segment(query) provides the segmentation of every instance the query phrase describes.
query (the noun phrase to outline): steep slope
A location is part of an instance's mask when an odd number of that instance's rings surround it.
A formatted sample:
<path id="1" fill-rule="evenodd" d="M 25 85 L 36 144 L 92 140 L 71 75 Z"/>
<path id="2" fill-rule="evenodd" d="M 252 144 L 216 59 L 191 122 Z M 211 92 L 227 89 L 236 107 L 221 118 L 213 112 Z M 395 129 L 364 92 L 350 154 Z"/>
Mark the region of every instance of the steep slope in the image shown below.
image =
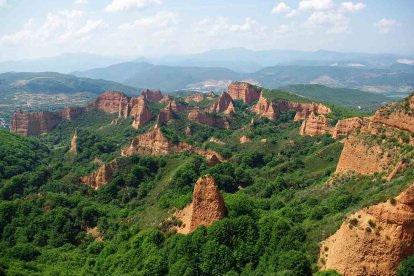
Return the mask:
<path id="1" fill-rule="evenodd" d="M 393 201 L 389 201 L 365 208 L 347 218 L 338 231 L 326 240 L 321 243 L 320 257 L 319 261 L 320 267 L 324 270 L 333 269 L 345 275 L 396 275 L 396 271 L 402 260 L 414 253 L 414 185 L 411 185 L 407 190 L 402 193 Z"/>

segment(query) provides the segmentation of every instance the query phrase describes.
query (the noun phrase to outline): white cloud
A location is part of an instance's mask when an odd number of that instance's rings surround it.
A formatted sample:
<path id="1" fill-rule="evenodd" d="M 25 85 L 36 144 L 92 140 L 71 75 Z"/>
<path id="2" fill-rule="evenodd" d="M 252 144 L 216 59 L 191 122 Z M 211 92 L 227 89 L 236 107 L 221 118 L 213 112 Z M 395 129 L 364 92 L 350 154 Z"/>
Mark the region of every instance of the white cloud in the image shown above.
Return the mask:
<path id="1" fill-rule="evenodd" d="M 341 33 L 348 31 L 349 25 L 349 21 L 347 17 L 340 13 L 330 10 L 332 11 L 319 11 L 313 12 L 305 24 L 310 27 L 315 27 L 326 28 L 328 33 L 334 34 Z"/>
<path id="2" fill-rule="evenodd" d="M 74 4 L 79 5 L 83 5 L 88 4 L 89 1 L 87 0 L 75 0 Z"/>
<path id="3" fill-rule="evenodd" d="M 278 34 L 284 34 L 289 32 L 290 31 L 290 27 L 288 25 L 284 24 L 276 28 L 275 33 Z"/>
<path id="4" fill-rule="evenodd" d="M 349 67 L 365 67 L 366 65 L 358 63 L 351 63 L 346 65 Z"/>
<path id="5" fill-rule="evenodd" d="M 374 26 L 378 28 L 380 33 L 387 33 L 391 31 L 394 28 L 400 25 L 398 21 L 391 19 L 382 18 L 382 19 L 375 23 Z"/>
<path id="6" fill-rule="evenodd" d="M 102 28 L 106 27 L 102 20 L 92 20 L 84 18 L 84 12 L 79 10 L 64 10 L 56 13 L 49 13 L 41 24 L 36 24 L 35 19 L 30 19 L 24 24 L 22 29 L 14 33 L 5 35 L 0 38 L 0 43 L 8 45 L 29 45 L 34 42 L 38 45 L 43 43 L 48 44 L 59 44 L 76 43 L 78 40 L 85 39 L 95 31 Z"/>
<path id="7" fill-rule="evenodd" d="M 304 0 L 299 3 L 299 10 L 326 10 L 331 8 L 335 5 L 334 4 L 332 0 Z"/>
<path id="8" fill-rule="evenodd" d="M 367 6 L 365 4 L 361 2 L 357 3 L 349 2 L 342 2 L 340 6 L 340 10 L 344 12 L 355 12 L 363 9 Z"/>
<path id="9" fill-rule="evenodd" d="M 398 58 L 397 63 L 409 65 L 414 65 L 414 60 L 410 59 L 399 59 Z"/>
<path id="10" fill-rule="evenodd" d="M 291 9 L 286 3 L 282 2 L 279 3 L 273 8 L 271 12 L 273 14 L 278 14 L 287 12 L 291 10 Z"/>
<path id="11" fill-rule="evenodd" d="M 125 31 L 136 29 L 161 28 L 165 28 L 170 27 L 177 24 L 177 20 L 178 16 L 176 13 L 170 12 L 158 12 L 155 16 L 142 18 L 138 19 L 131 23 L 125 24 L 119 26 L 119 29 Z"/>
<path id="12" fill-rule="evenodd" d="M 112 1 L 105 9 L 106 12 L 112 12 L 127 11 L 135 9 L 141 9 L 151 5 L 158 5 L 162 3 L 162 1 L 160 0 L 112 0 Z"/>
<path id="13" fill-rule="evenodd" d="M 233 32 L 238 32 L 257 31 L 264 31 L 265 27 L 260 25 L 257 21 L 254 20 L 249 17 L 248 16 L 245 20 L 245 23 L 241 24 L 234 24 L 230 26 L 229 30 Z"/>
<path id="14" fill-rule="evenodd" d="M 287 18 L 291 18 L 298 15 L 300 13 L 295 9 L 292 10 L 288 13 L 286 15 Z"/>

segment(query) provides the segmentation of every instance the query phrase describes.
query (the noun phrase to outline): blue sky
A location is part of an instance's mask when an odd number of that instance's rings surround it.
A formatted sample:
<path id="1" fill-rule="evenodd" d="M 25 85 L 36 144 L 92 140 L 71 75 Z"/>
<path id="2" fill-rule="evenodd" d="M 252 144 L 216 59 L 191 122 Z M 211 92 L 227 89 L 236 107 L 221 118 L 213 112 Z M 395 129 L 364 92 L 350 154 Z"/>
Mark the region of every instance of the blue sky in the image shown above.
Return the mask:
<path id="1" fill-rule="evenodd" d="M 221 1 L 179 0 L 0 0 L 0 60 L 5 60 L 51 56 L 67 52 L 86 52 L 100 54 L 133 57 L 146 56 L 150 57 L 175 54 L 186 54 L 221 48 L 244 47 L 256 50 L 269 49 L 290 49 L 312 51 L 323 49 L 346 52 L 363 52 L 414 53 L 414 16 L 414 0 L 371 0 L 351 1 L 325 0 L 281 1 L 259 0 L 254 1 L 242 0 Z"/>

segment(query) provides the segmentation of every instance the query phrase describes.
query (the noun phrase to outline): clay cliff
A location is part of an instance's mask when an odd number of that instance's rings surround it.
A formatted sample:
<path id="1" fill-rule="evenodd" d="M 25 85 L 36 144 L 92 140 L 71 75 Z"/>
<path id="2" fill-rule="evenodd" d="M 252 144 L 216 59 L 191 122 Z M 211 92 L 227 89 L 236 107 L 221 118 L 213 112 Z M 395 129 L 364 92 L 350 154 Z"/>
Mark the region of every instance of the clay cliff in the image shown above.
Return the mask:
<path id="1" fill-rule="evenodd" d="M 221 127 L 228 128 L 229 126 L 228 121 L 227 121 L 223 118 L 210 113 L 207 111 L 199 109 L 195 109 L 191 111 L 190 111 L 188 115 L 188 119 L 193 122 L 200 124 L 209 125 L 207 126 Z"/>
<path id="2" fill-rule="evenodd" d="M 65 107 L 64 109 L 57 112 L 58 115 L 64 119 L 69 121 L 75 118 L 84 112 L 86 110 L 82 107 Z"/>
<path id="3" fill-rule="evenodd" d="M 223 198 L 213 177 L 208 175 L 198 179 L 194 188 L 192 203 L 183 209 L 175 213 L 174 216 L 183 223 L 180 227 L 176 227 L 178 233 L 187 234 L 196 230 L 201 225 L 209 226 L 216 221 L 221 219 L 225 216 L 226 210 Z"/>
<path id="4" fill-rule="evenodd" d="M 92 173 L 88 176 L 83 176 L 82 175 L 81 180 L 84 184 L 89 186 L 95 189 L 95 190 L 108 183 L 111 181 L 115 170 L 118 169 L 118 160 L 116 159 L 107 164 L 103 164 L 100 168 Z"/>
<path id="5" fill-rule="evenodd" d="M 252 110 L 255 113 L 259 115 L 267 118 L 271 120 L 276 120 L 278 116 L 278 110 L 276 106 L 276 104 L 271 101 L 269 101 L 263 96 L 262 92 L 258 101 L 256 105 Z"/>
<path id="6" fill-rule="evenodd" d="M 316 116 L 314 112 L 310 112 L 312 113 L 304 120 L 300 129 L 300 135 L 307 135 L 312 136 L 323 135 L 329 133 L 332 131 L 329 125 L 329 121 L 328 118 L 323 115 L 317 115 Z"/>
<path id="7" fill-rule="evenodd" d="M 223 113 L 227 115 L 229 115 L 235 112 L 235 109 L 232 98 L 231 97 L 227 92 L 223 92 L 220 96 L 218 100 L 210 106 L 210 112 Z"/>
<path id="8" fill-rule="evenodd" d="M 152 90 L 146 89 L 142 91 L 141 96 L 146 100 L 152 102 L 158 102 L 163 99 L 163 96 L 160 90 Z"/>
<path id="9" fill-rule="evenodd" d="M 11 132 L 26 136 L 36 135 L 40 135 L 45 134 L 54 129 L 63 119 L 58 112 L 34 112 L 36 113 L 23 112 L 19 109 L 13 114 L 10 125 L 10 130 Z"/>
<path id="10" fill-rule="evenodd" d="M 321 243 L 319 263 L 321 270 L 333 269 L 345 275 L 396 275 L 396 270 L 403 259 L 414 253 L 414 184 L 396 198 L 396 202 L 389 201 L 365 208 L 347 218 L 338 231 L 326 240 Z"/>
<path id="11" fill-rule="evenodd" d="M 339 120 L 336 125 L 333 131 L 333 138 L 336 139 L 340 137 L 341 136 L 348 135 L 354 132 L 358 129 L 360 129 L 363 125 L 363 119 L 358 117 L 351 117 L 353 118 L 348 118 L 343 120 Z"/>
<path id="12" fill-rule="evenodd" d="M 398 165 L 401 160 L 406 159 L 411 160 L 410 156 L 405 156 L 403 152 L 405 145 L 414 143 L 408 130 L 414 125 L 414 117 L 411 117 L 414 112 L 410 107 L 412 97 L 404 100 L 403 102 L 390 104 L 382 108 L 371 118 L 365 118 L 359 133 L 355 133 L 351 135 L 345 140 L 344 145 L 337 167 L 336 172 L 341 173 L 351 171 L 362 174 L 384 173 L 388 173 L 387 180 L 391 180 L 396 173 L 404 168 L 407 164 Z M 394 142 L 397 139 L 398 143 Z"/>
<path id="13" fill-rule="evenodd" d="M 193 102 L 197 102 L 197 103 L 201 102 L 206 99 L 206 95 L 204 94 L 193 94 L 195 95 L 191 95 L 184 98 L 184 101 L 187 103 Z"/>
<path id="14" fill-rule="evenodd" d="M 252 85 L 250 83 L 242 82 L 232 82 L 228 87 L 228 93 L 231 97 L 233 100 L 240 99 L 244 102 L 244 103 L 249 104 L 256 100 L 258 100 L 260 96 L 260 92 Z"/>
<path id="15" fill-rule="evenodd" d="M 402 102 L 389 104 L 378 110 L 372 118 L 372 122 L 376 123 L 380 123 L 389 126 L 410 132 L 414 132 L 414 109 L 413 105 L 414 99 L 414 95 L 407 98 Z"/>
<path id="16" fill-rule="evenodd" d="M 89 104 L 87 105 L 86 109 L 96 108 L 101 110 L 107 113 L 118 113 L 122 117 L 127 117 L 129 112 L 128 107 L 128 97 L 124 93 L 116 91 L 107 91 L 99 96 L 99 97 Z"/>
<path id="17" fill-rule="evenodd" d="M 128 104 L 130 112 L 127 116 L 132 116 L 133 118 L 132 126 L 136 129 L 140 128 L 141 127 L 150 121 L 152 115 L 149 110 L 147 102 L 143 97 L 133 97 Z"/>
<path id="18" fill-rule="evenodd" d="M 75 131 L 71 139 L 71 143 L 69 151 L 70 153 L 77 154 L 77 132 Z"/>
<path id="19" fill-rule="evenodd" d="M 189 150 L 193 147 L 187 143 L 179 142 L 175 144 L 166 138 L 162 132 L 160 128 L 155 128 L 148 132 L 138 136 L 132 140 L 131 144 L 127 148 L 122 149 L 121 154 L 123 156 L 129 156 L 135 154 L 144 156 L 149 155 L 157 156 L 166 155 L 172 153 L 176 153 Z"/>

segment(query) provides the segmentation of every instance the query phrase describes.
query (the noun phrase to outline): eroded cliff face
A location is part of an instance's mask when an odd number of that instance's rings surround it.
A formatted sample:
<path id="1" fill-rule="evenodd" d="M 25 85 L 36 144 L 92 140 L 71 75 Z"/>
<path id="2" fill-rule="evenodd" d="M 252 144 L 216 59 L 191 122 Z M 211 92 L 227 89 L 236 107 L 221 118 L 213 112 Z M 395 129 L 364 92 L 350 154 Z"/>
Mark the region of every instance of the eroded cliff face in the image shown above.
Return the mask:
<path id="1" fill-rule="evenodd" d="M 118 169 L 118 160 L 116 159 L 107 164 L 103 164 L 99 169 L 92 173 L 88 176 L 83 176 L 82 175 L 81 180 L 84 184 L 89 186 L 96 190 L 100 188 L 101 186 L 105 185 L 111 181 L 114 173 L 114 171 Z"/>
<path id="2" fill-rule="evenodd" d="M 256 100 L 258 100 L 260 96 L 260 92 L 252 85 L 250 83 L 242 82 L 232 82 L 228 87 L 228 94 L 230 95 L 233 100 L 240 99 L 244 102 L 244 103 L 249 104 Z"/>
<path id="3" fill-rule="evenodd" d="M 204 101 L 206 98 L 206 96 L 207 95 L 199 93 L 201 94 L 196 94 L 185 97 L 184 100 L 186 103 L 195 102 L 199 103 L 200 102 Z"/>
<path id="4" fill-rule="evenodd" d="M 321 243 L 319 263 L 321 270 L 333 269 L 345 275 L 396 275 L 396 271 L 402 260 L 414 253 L 414 184 L 396 198 L 396 203 L 389 201 L 365 208 L 347 218 L 338 231 L 326 240 Z"/>
<path id="5" fill-rule="evenodd" d="M 69 151 L 70 153 L 77 154 L 77 132 L 75 131 L 72 137 L 71 142 L 70 148 Z"/>
<path id="6" fill-rule="evenodd" d="M 227 92 L 223 92 L 220 96 L 218 100 L 210 106 L 210 112 L 223 113 L 227 115 L 233 114 L 235 111 L 235 109 L 232 98 Z"/>
<path id="7" fill-rule="evenodd" d="M 158 102 L 162 100 L 163 98 L 163 96 L 160 90 L 152 90 L 146 89 L 142 91 L 141 96 L 143 96 L 144 99 L 151 102 Z"/>
<path id="8" fill-rule="evenodd" d="M 208 175 L 198 179 L 194 188 L 192 203 L 182 210 L 175 213 L 174 217 L 183 222 L 182 226 L 176 228 L 178 233 L 187 234 L 193 232 L 201 225 L 209 226 L 216 221 L 221 219 L 225 216 L 226 210 L 223 198 L 213 177 Z"/>
<path id="9" fill-rule="evenodd" d="M 316 116 L 314 112 L 310 112 L 312 113 L 304 120 L 300 129 L 300 135 L 305 135 L 314 136 L 327 134 L 332 132 L 332 130 L 330 126 L 329 127 L 329 122 L 328 118 L 321 114 L 322 115 L 317 115 Z"/>
<path id="10" fill-rule="evenodd" d="M 129 112 L 128 111 L 128 97 L 124 93 L 116 91 L 107 91 L 101 95 L 91 103 L 87 105 L 87 109 L 96 108 L 101 110 L 107 113 L 117 113 L 123 117 L 127 117 Z"/>
<path id="11" fill-rule="evenodd" d="M 390 104 L 382 108 L 371 118 L 364 118 L 363 126 L 360 129 L 359 133 L 354 133 L 347 138 L 344 143 L 344 147 L 339 160 L 336 171 L 338 173 L 343 173 L 349 171 L 367 175 L 375 173 L 388 173 L 387 180 L 391 180 L 397 173 L 405 168 L 411 161 L 410 152 L 404 153 L 405 145 L 410 145 L 414 144 L 414 140 L 411 136 L 409 130 L 414 121 L 407 119 L 413 115 L 413 109 L 410 109 L 410 100 L 413 98 L 406 98 L 403 102 Z"/>
<path id="12" fill-rule="evenodd" d="M 138 136 L 134 138 L 130 145 L 122 150 L 121 153 L 122 156 L 129 156 L 135 154 L 144 156 L 149 155 L 157 156 L 166 155 L 172 153 L 176 153 L 189 150 L 192 148 L 190 144 L 180 142 L 176 143 L 176 144 L 168 140 L 163 134 L 160 128 L 155 128 L 148 132 Z"/>
<path id="13" fill-rule="evenodd" d="M 195 110 L 190 111 L 188 115 L 188 119 L 193 122 L 210 126 L 221 127 L 227 127 L 226 121 L 222 118 L 214 115 L 215 114 L 211 114 L 207 111 L 199 109 L 195 109 Z"/>
<path id="14" fill-rule="evenodd" d="M 20 110 L 16 110 L 11 120 L 10 127 L 11 132 L 26 136 L 36 135 L 40 135 L 45 134 L 54 129 L 63 119 L 59 113 L 55 112 L 34 112 L 36 113 L 23 112 Z"/>
<path id="15" fill-rule="evenodd" d="M 65 107 L 63 110 L 57 111 L 57 114 L 63 118 L 64 119 L 69 121 L 75 118 L 84 112 L 86 110 L 82 107 Z"/>
<path id="16" fill-rule="evenodd" d="M 394 103 L 387 105 L 382 108 L 378 110 L 372 118 L 372 122 L 384 124 L 392 127 L 411 132 L 414 132 L 414 109 L 413 104 L 414 100 L 414 96 L 410 96 L 412 97 L 406 98 L 402 103 Z"/>
<path id="17" fill-rule="evenodd" d="M 140 128 L 150 121 L 152 116 L 152 115 L 149 110 L 147 102 L 143 97 L 135 97 L 130 100 L 129 104 L 129 108 L 130 112 L 127 116 L 132 116 L 133 118 L 132 126 L 136 129 Z"/>
<path id="18" fill-rule="evenodd" d="M 361 128 L 362 127 L 364 122 L 362 118 L 356 117 L 351 117 L 353 118 L 348 118 L 343 120 L 339 120 L 336 125 L 333 131 L 333 138 L 336 139 L 340 137 L 341 136 L 348 135 L 355 132 L 356 130 Z"/>

